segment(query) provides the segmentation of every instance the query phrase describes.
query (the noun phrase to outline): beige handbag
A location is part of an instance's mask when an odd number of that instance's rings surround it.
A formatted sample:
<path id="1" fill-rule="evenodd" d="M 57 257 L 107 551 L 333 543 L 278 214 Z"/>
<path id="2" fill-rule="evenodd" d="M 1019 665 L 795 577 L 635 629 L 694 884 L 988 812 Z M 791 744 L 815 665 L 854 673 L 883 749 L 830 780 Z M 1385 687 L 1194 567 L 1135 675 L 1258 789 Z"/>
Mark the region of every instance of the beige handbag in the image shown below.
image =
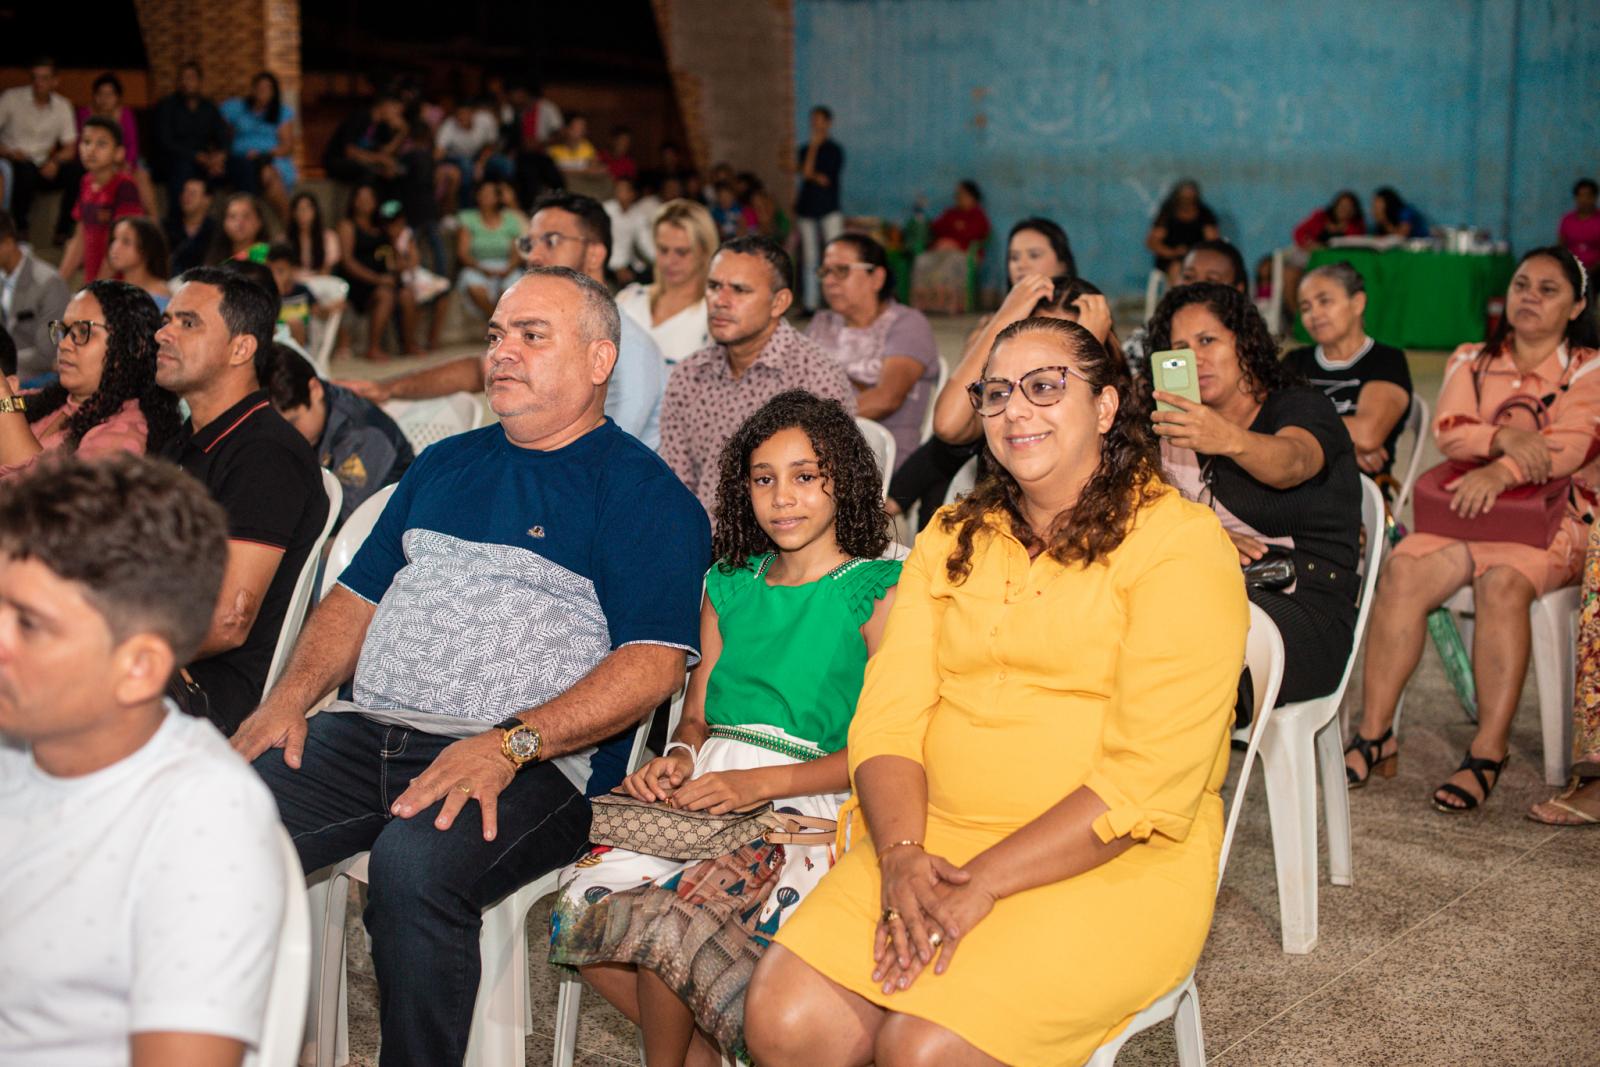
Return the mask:
<path id="1" fill-rule="evenodd" d="M 774 811 L 770 802 L 752 808 L 720 814 L 674 808 L 661 803 L 642 801 L 625 794 L 613 793 L 593 798 L 590 838 L 594 843 L 608 845 L 647 855 L 676 860 L 714 859 L 730 854 L 759 837 L 769 843 L 814 846 L 830 845 L 834 841 L 835 821 Z"/>

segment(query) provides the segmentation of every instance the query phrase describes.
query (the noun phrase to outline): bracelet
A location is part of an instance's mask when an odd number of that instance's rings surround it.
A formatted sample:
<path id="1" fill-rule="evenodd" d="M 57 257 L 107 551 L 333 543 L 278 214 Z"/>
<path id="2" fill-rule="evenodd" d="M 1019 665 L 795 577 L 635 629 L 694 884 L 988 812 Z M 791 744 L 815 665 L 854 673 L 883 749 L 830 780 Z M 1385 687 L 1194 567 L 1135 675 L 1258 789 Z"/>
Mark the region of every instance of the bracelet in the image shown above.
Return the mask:
<path id="1" fill-rule="evenodd" d="M 675 749 L 680 748 L 686 751 L 690 754 L 692 763 L 697 762 L 698 757 L 698 753 L 697 749 L 687 743 L 679 741 L 673 741 L 666 744 L 662 753 L 663 757 L 667 756 Z"/>
<path id="2" fill-rule="evenodd" d="M 914 846 L 920 848 L 924 847 L 921 841 L 909 839 L 894 842 L 879 850 L 876 854 L 879 860 L 888 852 L 896 848 L 904 846 Z"/>

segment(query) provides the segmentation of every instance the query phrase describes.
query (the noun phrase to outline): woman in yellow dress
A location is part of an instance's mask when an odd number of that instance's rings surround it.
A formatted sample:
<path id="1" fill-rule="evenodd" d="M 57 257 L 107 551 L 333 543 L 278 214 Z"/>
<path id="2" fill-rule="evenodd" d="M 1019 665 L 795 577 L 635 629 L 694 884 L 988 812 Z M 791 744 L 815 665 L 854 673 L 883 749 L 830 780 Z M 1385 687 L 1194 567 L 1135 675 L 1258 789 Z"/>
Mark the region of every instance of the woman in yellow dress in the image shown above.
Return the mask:
<path id="1" fill-rule="evenodd" d="M 989 477 L 920 535 L 904 570 L 880 649 L 870 662 L 847 744 L 855 798 L 840 815 L 843 856 L 786 924 L 754 974 L 746 1005 L 747 1044 L 762 1067 L 864 1064 L 1077 1064 L 1193 969 L 1209 929 L 1223 822 L 1221 787 L 1248 623 L 1247 602 L 1236 553 L 1215 516 L 1162 483 L 1148 417 L 1133 401 L 1127 367 L 1075 322 L 1031 318 L 1003 331 L 972 394 L 993 460 Z"/>

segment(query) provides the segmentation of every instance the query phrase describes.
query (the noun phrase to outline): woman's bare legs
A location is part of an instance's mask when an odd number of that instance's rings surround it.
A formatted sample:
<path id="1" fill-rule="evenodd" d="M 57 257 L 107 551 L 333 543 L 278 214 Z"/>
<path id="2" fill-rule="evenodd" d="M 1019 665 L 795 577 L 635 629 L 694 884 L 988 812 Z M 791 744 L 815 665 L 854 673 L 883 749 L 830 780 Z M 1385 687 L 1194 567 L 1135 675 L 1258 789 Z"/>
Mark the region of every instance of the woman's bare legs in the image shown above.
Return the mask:
<path id="1" fill-rule="evenodd" d="M 1368 624 L 1363 681 L 1363 708 L 1358 733 L 1374 740 L 1390 728 L 1401 693 L 1420 660 L 1427 633 L 1427 615 L 1471 580 L 1472 560 L 1465 544 L 1455 544 L 1423 557 L 1393 556 L 1382 567 Z M 1347 764 L 1359 774 L 1367 773 L 1363 759 L 1353 752 L 1347 755 Z M 1381 747 L 1380 759 L 1397 752 L 1397 742 L 1392 738 Z"/>
<path id="2" fill-rule="evenodd" d="M 889 1013 L 877 1034 L 874 1063 L 879 1067 L 1004 1067 L 1003 1062 L 987 1055 L 951 1031 L 925 1019 L 903 1014 Z"/>
<path id="3" fill-rule="evenodd" d="M 1475 622 L 1472 649 L 1479 715 L 1477 732 L 1469 748 L 1471 756 L 1497 761 L 1506 755 L 1511 724 L 1519 701 L 1530 653 L 1531 637 L 1529 610 L 1537 594 L 1533 584 L 1515 568 L 1501 566 L 1489 569 L 1474 582 Z M 1448 780 L 1482 801 L 1482 789 L 1470 771 L 1458 771 Z M 1454 807 L 1465 807 L 1464 802 L 1450 793 L 1439 793 L 1435 798 Z"/>
<path id="4" fill-rule="evenodd" d="M 367 349 L 365 356 L 368 360 L 381 361 L 389 358 L 382 346 L 385 333 L 393 313 L 395 304 L 395 286 L 391 284 L 378 284 L 373 291 L 370 304 L 369 334 Z"/>
<path id="5" fill-rule="evenodd" d="M 758 964 L 746 994 L 745 1017 L 745 1038 L 753 1059 L 764 1067 L 861 1067 L 874 1059 L 876 1035 L 889 1013 L 827 979 L 794 954 L 776 944 L 769 947 Z"/>
<path id="6" fill-rule="evenodd" d="M 720 1053 L 715 1044 L 704 1032 L 694 1027 L 688 1010 L 655 974 L 632 965 L 606 963 L 582 966 L 578 970 L 584 981 L 617 1009 L 635 1025 L 645 1029 L 646 1053 L 649 1065 L 681 1063 L 688 1067 L 720 1067 Z M 641 1025 L 647 1015 L 652 1021 L 652 1029 L 663 1015 L 675 1018 L 680 1012 L 693 1030 L 685 1052 L 681 1052 L 675 1060 L 652 1049 L 652 1032 Z M 672 999 L 675 1010 L 663 1012 L 655 999 L 650 996 L 641 1010 L 641 992 L 651 981 Z"/>

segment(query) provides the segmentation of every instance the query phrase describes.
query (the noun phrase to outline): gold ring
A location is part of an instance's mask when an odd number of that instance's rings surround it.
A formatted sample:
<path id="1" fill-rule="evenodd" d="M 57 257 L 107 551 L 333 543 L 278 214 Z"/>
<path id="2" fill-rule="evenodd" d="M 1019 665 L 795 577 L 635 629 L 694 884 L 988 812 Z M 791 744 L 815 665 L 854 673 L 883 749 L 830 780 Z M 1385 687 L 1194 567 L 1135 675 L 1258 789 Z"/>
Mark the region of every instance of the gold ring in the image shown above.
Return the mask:
<path id="1" fill-rule="evenodd" d="M 470 795 L 471 793 L 471 786 L 464 784 L 460 784 L 457 788 L 465 794 Z"/>
<path id="2" fill-rule="evenodd" d="M 928 939 L 930 946 L 937 948 L 942 944 L 943 940 L 942 933 L 935 931 L 928 935 Z"/>
<path id="3" fill-rule="evenodd" d="M 900 916 L 897 909 L 891 907 L 885 909 L 882 915 L 882 922 L 886 924 L 899 920 Z"/>

